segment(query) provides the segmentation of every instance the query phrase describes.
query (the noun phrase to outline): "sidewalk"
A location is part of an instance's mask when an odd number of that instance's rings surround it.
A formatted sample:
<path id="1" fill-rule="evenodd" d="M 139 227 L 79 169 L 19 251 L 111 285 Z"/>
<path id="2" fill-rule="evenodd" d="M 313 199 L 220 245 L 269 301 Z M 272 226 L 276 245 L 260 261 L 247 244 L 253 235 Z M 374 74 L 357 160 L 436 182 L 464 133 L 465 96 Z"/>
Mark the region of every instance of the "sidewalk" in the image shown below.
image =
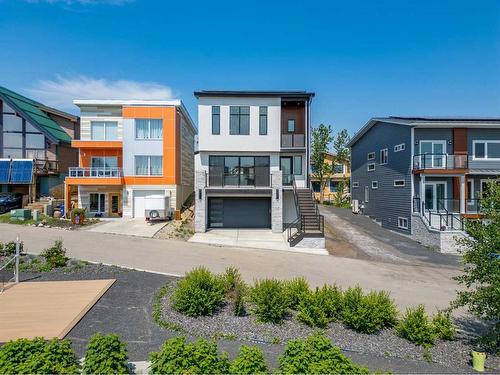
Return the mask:
<path id="1" fill-rule="evenodd" d="M 358 284 L 367 289 L 388 290 L 401 308 L 423 303 L 431 310 L 448 307 L 449 303 L 455 296 L 456 282 L 450 279 L 459 272 L 451 268 L 428 267 L 420 265 L 405 265 L 336 257 L 228 247 L 218 247 L 202 244 L 171 240 L 164 240 L 81 231 L 71 231 L 49 228 L 41 228 L 7 224 L 0 224 L 0 242 L 15 240 L 16 233 L 20 235 L 27 251 L 31 253 L 38 253 L 58 239 L 62 239 L 68 251 L 68 256 L 88 261 L 114 265 L 167 274 L 182 275 L 194 267 L 203 265 L 216 272 L 221 272 L 228 266 L 232 265 L 239 268 L 245 280 L 251 282 L 255 279 L 270 277 L 288 279 L 297 276 L 305 276 L 313 287 L 325 283 L 336 283 L 344 288 Z"/>

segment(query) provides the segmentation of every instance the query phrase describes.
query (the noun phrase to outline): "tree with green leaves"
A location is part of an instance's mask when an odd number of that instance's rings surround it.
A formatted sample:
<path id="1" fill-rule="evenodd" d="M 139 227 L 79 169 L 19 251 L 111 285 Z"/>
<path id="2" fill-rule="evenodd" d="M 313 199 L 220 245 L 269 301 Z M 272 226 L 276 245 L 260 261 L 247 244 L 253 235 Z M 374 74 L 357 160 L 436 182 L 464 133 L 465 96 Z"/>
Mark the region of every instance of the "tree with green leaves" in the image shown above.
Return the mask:
<path id="1" fill-rule="evenodd" d="M 312 131 L 311 150 L 311 159 L 312 175 L 315 180 L 318 180 L 320 187 L 320 202 L 323 202 L 324 196 L 324 188 L 327 182 L 327 177 L 331 172 L 332 167 L 326 160 L 326 156 L 328 152 L 330 144 L 333 139 L 332 130 L 330 125 L 321 124 Z"/>
<path id="2" fill-rule="evenodd" d="M 461 247 L 460 251 L 463 256 L 464 272 L 455 278 L 465 289 L 457 291 L 457 299 L 453 302 L 454 307 L 465 306 L 474 316 L 493 325 L 486 335 L 482 336 L 480 341 L 485 348 L 498 352 L 500 348 L 500 182 L 491 181 L 481 196 L 480 206 L 485 220 L 467 220 L 465 229 L 470 236 L 460 240 Z"/>
<path id="3" fill-rule="evenodd" d="M 332 148 L 333 148 L 334 156 L 332 165 L 332 169 L 334 169 L 336 164 L 344 165 L 344 164 L 348 165 L 350 162 L 350 148 L 347 146 L 351 139 L 348 133 L 347 129 L 343 129 L 337 133 L 335 137 L 333 137 Z M 346 197 L 345 193 L 349 191 L 349 178 L 344 177 L 338 185 L 337 189 L 337 193 L 334 198 L 334 204 L 340 207 L 344 206 L 349 203 L 349 199 Z"/>

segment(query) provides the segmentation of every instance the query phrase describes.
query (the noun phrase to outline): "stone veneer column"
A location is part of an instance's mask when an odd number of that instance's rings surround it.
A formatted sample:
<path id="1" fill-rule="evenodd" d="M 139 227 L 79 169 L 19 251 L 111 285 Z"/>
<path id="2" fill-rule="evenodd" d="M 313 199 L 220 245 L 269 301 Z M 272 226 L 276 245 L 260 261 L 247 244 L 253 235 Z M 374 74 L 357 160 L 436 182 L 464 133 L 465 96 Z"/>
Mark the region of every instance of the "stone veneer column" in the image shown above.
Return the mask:
<path id="1" fill-rule="evenodd" d="M 206 207 L 206 194 L 205 190 L 206 186 L 206 175 L 205 171 L 196 171 L 195 174 L 195 232 L 206 232 L 206 224 L 207 220 L 206 215 L 207 212 Z M 200 197 L 200 189 L 201 191 L 201 200 Z"/>
<path id="2" fill-rule="evenodd" d="M 272 232 L 277 233 L 283 233 L 283 201 L 282 178 L 282 171 L 278 171 L 271 172 L 271 185 L 272 189 L 271 206 L 271 220 Z"/>

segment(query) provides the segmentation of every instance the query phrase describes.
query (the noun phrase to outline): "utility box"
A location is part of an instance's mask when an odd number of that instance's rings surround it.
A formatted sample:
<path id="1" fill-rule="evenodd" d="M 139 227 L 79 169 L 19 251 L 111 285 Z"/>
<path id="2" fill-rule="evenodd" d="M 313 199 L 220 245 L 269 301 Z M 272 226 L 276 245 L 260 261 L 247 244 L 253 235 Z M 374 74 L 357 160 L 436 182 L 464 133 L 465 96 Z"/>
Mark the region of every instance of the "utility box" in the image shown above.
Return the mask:
<path id="1" fill-rule="evenodd" d="M 14 209 L 16 210 L 11 210 L 10 215 L 12 220 L 18 220 L 23 221 L 32 219 L 32 214 L 30 209 Z"/>

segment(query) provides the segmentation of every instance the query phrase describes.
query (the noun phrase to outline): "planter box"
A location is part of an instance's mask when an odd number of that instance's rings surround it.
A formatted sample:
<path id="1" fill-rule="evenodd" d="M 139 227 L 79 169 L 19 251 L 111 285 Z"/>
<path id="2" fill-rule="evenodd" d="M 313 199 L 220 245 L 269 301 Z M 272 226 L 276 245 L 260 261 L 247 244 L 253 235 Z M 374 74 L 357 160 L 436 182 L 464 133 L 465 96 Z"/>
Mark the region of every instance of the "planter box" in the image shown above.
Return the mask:
<path id="1" fill-rule="evenodd" d="M 10 215 L 12 220 L 19 220 L 21 221 L 30 220 L 32 219 L 32 215 L 31 210 L 27 209 L 17 209 L 15 210 L 11 210 Z"/>

